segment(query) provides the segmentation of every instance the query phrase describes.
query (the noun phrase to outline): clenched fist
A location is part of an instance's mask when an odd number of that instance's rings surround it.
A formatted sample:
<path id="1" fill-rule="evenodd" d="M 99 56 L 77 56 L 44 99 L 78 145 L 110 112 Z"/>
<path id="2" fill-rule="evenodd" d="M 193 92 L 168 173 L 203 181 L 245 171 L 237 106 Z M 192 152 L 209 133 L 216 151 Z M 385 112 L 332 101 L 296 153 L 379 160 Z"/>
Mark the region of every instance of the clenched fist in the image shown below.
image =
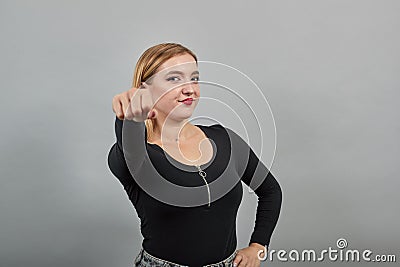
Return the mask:
<path id="1" fill-rule="evenodd" d="M 146 83 L 142 83 L 142 87 L 136 88 L 134 87 L 124 92 L 114 96 L 112 102 L 112 106 L 113 110 L 117 117 L 121 120 L 125 119 L 132 120 L 137 122 L 141 122 L 147 119 L 152 119 L 157 117 L 157 111 L 153 107 L 154 103 L 152 97 L 149 87 Z"/>

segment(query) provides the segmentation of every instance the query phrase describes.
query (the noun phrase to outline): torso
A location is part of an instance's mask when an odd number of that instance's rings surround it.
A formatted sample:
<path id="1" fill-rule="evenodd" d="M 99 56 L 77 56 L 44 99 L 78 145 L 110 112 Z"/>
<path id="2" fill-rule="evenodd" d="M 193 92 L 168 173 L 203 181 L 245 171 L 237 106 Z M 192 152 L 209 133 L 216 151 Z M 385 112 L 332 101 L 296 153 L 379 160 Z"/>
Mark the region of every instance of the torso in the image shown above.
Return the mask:
<path id="1" fill-rule="evenodd" d="M 143 236 L 142 247 L 152 255 L 158 258 L 188 266 L 203 266 L 211 263 L 218 262 L 227 257 L 236 249 L 237 242 L 235 225 L 237 212 L 242 198 L 243 190 L 235 164 L 230 164 L 232 152 L 230 139 L 226 131 L 220 126 L 202 126 L 198 125 L 190 142 L 181 143 L 179 147 L 183 156 L 191 160 L 198 158 L 201 154 L 198 148 L 201 143 L 201 148 L 207 147 L 215 149 L 213 162 L 203 169 L 207 175 L 203 178 L 194 168 L 185 168 L 174 164 L 162 153 L 162 149 L 177 156 L 169 146 L 153 140 L 146 147 L 149 162 L 141 166 L 157 169 L 151 172 L 154 176 L 132 177 L 126 165 L 123 154 L 111 153 L 111 166 L 118 166 L 114 169 L 115 173 L 120 174 L 119 178 L 136 210 L 141 222 L 141 232 Z M 150 181 L 146 190 L 134 181 Z M 118 121 L 117 128 L 118 133 L 122 132 L 122 123 Z M 195 203 L 199 201 L 203 202 L 203 205 L 189 206 L 185 204 Z M 206 205 L 211 191 L 211 206 Z M 218 190 L 224 195 L 217 199 Z M 203 155 L 212 156 L 203 149 Z M 147 174 L 146 170 L 142 170 L 143 175 Z M 184 198 L 190 198 L 187 203 Z M 202 253 L 192 253 L 197 250 Z M 144 129 L 137 127 L 140 132 Z M 140 140 L 135 144 L 142 144 Z M 208 183 L 209 191 L 205 187 Z M 227 192 L 221 186 L 226 188 Z M 122 133 L 118 137 L 122 137 Z"/>

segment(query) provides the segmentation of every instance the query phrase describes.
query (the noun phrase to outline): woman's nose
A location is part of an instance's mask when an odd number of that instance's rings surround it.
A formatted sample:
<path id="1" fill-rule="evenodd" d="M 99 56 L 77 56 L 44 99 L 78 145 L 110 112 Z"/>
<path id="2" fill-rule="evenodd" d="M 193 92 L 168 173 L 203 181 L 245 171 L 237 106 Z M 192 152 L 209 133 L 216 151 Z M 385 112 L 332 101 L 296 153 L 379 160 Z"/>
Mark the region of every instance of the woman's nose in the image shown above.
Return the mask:
<path id="1" fill-rule="evenodd" d="M 182 93 L 186 95 L 189 94 L 193 94 L 194 92 L 193 85 L 190 83 L 186 84 L 185 84 L 182 89 Z"/>

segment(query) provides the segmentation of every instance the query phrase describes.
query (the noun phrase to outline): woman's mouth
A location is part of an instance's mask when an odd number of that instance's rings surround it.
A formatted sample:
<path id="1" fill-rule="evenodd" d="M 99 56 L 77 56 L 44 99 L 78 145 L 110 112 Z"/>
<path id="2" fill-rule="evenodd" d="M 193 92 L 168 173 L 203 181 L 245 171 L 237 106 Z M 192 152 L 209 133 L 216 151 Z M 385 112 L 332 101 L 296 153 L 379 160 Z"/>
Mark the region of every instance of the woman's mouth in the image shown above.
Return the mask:
<path id="1" fill-rule="evenodd" d="M 183 100 L 178 100 L 178 102 L 181 102 L 187 105 L 191 105 L 194 100 L 193 98 L 187 98 Z"/>

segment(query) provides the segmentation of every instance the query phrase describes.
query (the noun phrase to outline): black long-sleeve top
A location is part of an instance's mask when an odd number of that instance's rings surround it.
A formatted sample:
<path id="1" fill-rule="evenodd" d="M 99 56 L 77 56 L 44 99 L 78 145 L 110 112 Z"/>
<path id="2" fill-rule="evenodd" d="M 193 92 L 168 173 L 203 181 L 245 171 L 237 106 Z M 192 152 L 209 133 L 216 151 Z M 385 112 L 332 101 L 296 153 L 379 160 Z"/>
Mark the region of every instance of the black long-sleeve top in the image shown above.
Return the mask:
<path id="1" fill-rule="evenodd" d="M 145 250 L 156 257 L 183 265 L 200 266 L 221 261 L 233 253 L 237 247 L 236 226 L 237 213 L 243 194 L 242 181 L 253 189 L 258 198 L 255 225 L 249 243 L 257 243 L 268 246 L 279 216 L 282 199 L 282 194 L 280 186 L 272 174 L 258 158 L 248 144 L 230 129 L 219 124 L 207 126 L 196 124 L 210 140 L 213 145 L 213 158 L 208 163 L 198 166 L 207 174 L 204 179 L 200 176 L 197 167 L 183 164 L 171 157 L 159 145 L 147 143 L 145 122 L 125 121 L 115 118 L 116 143 L 111 147 L 108 157 L 109 168 L 122 184 L 141 221 L 142 245 Z M 186 192 L 174 191 L 174 187 L 164 187 L 162 181 L 176 185 L 194 189 L 207 185 L 208 189 Z"/>

